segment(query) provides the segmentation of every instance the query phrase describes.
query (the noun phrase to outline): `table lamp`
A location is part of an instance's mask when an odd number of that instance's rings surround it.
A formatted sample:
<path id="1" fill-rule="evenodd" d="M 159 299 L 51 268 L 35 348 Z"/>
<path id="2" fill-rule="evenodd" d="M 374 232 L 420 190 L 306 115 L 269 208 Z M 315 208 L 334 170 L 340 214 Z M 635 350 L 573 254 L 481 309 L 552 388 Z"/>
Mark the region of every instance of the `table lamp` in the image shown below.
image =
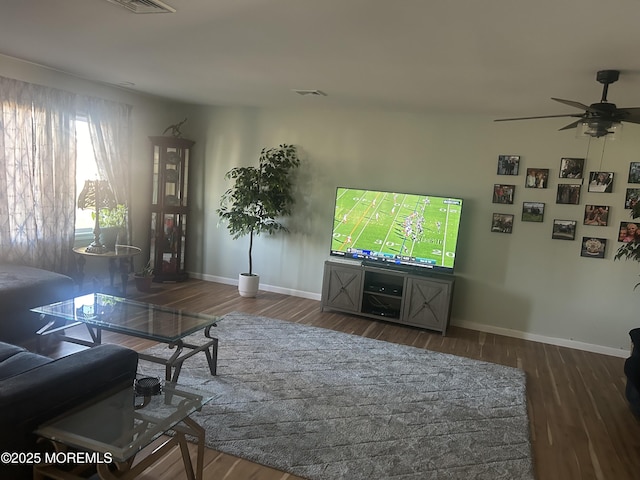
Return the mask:
<path id="1" fill-rule="evenodd" d="M 107 181 L 103 180 L 86 180 L 83 188 L 78 197 L 78 208 L 82 209 L 91 208 L 95 208 L 95 224 L 93 232 L 94 236 L 93 242 L 86 248 L 86 252 L 91 253 L 104 253 L 109 250 L 102 244 L 99 239 L 101 231 L 99 223 L 99 211 L 103 208 L 113 208 L 116 204 L 115 198 L 111 190 Z"/>

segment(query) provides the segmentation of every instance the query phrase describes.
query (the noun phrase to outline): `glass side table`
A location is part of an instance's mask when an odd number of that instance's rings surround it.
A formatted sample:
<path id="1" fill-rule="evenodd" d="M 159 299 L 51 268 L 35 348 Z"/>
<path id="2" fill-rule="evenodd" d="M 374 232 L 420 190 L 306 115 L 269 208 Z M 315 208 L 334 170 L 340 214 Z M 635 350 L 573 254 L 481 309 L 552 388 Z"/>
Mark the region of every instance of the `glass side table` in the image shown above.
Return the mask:
<path id="1" fill-rule="evenodd" d="M 213 394 L 166 381 L 158 395 L 138 396 L 131 385 L 107 397 L 91 402 L 40 426 L 34 433 L 52 442 L 57 452 L 66 452 L 69 447 L 82 451 L 93 452 L 106 461 L 95 465 L 100 479 L 133 479 L 179 444 L 187 477 L 191 480 L 202 480 L 205 431 L 189 416 L 212 399 Z M 70 474 L 55 463 L 34 465 L 34 479 L 53 478 L 65 478 Z M 172 437 L 133 467 L 133 462 L 138 452 L 165 433 L 173 433 Z M 189 435 L 197 440 L 197 454 L 195 470 L 192 463 L 185 435 Z"/>
<path id="2" fill-rule="evenodd" d="M 122 295 L 126 296 L 127 281 L 131 266 L 131 259 L 135 256 L 141 254 L 141 249 L 137 247 L 124 245 L 116 245 L 114 251 L 109 251 L 102 253 L 97 253 L 87 252 L 87 247 L 78 247 L 73 249 L 73 252 L 78 255 L 77 261 L 78 265 L 79 284 L 81 291 L 84 280 L 84 266 L 86 262 L 86 258 L 102 258 L 108 260 L 110 279 L 110 287 L 114 289 L 114 281 L 115 273 L 119 271 L 121 279 L 121 285 Z M 119 261 L 119 266 L 116 265 L 116 261 Z"/>

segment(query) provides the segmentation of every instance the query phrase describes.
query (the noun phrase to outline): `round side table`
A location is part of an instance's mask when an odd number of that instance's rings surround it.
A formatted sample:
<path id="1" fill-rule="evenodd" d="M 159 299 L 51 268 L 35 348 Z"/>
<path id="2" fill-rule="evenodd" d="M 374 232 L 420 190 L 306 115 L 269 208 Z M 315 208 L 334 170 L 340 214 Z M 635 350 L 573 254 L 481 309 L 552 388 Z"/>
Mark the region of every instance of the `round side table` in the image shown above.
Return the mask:
<path id="1" fill-rule="evenodd" d="M 114 278 L 116 271 L 120 271 L 121 279 L 122 295 L 126 297 L 126 291 L 130 269 L 131 258 L 141 253 L 141 249 L 134 246 L 120 245 L 116 245 L 114 251 L 108 251 L 104 253 L 92 253 L 86 251 L 87 247 L 77 247 L 72 250 L 78 255 L 79 279 L 80 290 L 82 288 L 84 277 L 84 267 L 87 257 L 100 258 L 104 258 L 108 260 L 108 265 L 110 276 L 110 286 L 114 288 Z M 119 260 L 119 266 L 117 263 Z"/>

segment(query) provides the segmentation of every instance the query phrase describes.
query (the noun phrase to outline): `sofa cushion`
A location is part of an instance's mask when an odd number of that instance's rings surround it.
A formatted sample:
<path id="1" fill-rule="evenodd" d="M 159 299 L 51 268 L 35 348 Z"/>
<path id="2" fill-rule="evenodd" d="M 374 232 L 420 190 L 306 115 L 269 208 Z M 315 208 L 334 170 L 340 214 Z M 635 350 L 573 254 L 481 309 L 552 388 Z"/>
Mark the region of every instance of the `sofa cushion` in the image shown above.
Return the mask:
<path id="1" fill-rule="evenodd" d="M 67 276 L 37 268 L 8 264 L 0 264 L 0 302 L 4 312 L 16 310 L 26 310 L 72 297 L 74 285 L 73 280 Z"/>
<path id="2" fill-rule="evenodd" d="M 0 342 L 0 380 L 6 379 L 15 375 L 20 374 L 37 367 L 53 361 L 50 358 L 30 352 L 21 347 L 11 344 Z"/>
<path id="3" fill-rule="evenodd" d="M 132 385 L 137 368 L 138 354 L 132 350 L 115 344 L 102 344 L 49 362 L 25 372 L 5 379 L 0 384 L 0 439 L 3 426 L 10 424 L 16 425 L 27 424 L 32 429 L 42 422 L 83 402 L 125 384 Z"/>
<path id="4" fill-rule="evenodd" d="M 0 363 L 0 381 L 11 377 L 20 374 L 27 372 L 32 369 L 48 363 L 52 361 L 52 359 L 26 351 L 22 351 L 15 354 L 1 362 Z"/>
<path id="5" fill-rule="evenodd" d="M 0 340 L 15 342 L 29 337 L 46 323 L 39 315 L 30 311 L 29 309 L 74 297 L 75 288 L 73 280 L 67 276 L 53 272 L 31 267 L 8 264 L 0 264 L 0 305 L 2 305 L 3 318 L 0 319 Z"/>
<path id="6" fill-rule="evenodd" d="M 18 353 L 25 351 L 25 349 L 21 347 L 8 343 L 0 342 L 0 362 L 5 360 Z"/>

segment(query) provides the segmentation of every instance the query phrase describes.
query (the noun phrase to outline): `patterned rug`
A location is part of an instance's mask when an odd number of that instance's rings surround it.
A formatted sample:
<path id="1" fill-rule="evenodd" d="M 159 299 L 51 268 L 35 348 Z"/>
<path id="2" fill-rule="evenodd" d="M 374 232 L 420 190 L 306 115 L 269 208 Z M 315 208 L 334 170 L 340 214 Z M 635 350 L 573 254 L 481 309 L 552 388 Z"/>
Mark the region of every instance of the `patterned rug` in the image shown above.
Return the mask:
<path id="1" fill-rule="evenodd" d="M 206 429 L 206 444 L 211 448 L 313 480 L 358 479 L 533 479 L 525 389 L 525 373 L 518 369 L 269 318 L 233 313 L 224 317 L 212 332 L 220 341 L 217 377 L 210 376 L 204 354 L 197 354 L 185 362 L 179 382 L 215 392 L 215 398 L 192 417 Z M 141 362 L 140 371 L 164 376 L 157 365 Z M 148 349 L 157 355 L 168 351 L 165 345 Z M 204 340 L 201 334 L 188 337 L 194 343 Z"/>

